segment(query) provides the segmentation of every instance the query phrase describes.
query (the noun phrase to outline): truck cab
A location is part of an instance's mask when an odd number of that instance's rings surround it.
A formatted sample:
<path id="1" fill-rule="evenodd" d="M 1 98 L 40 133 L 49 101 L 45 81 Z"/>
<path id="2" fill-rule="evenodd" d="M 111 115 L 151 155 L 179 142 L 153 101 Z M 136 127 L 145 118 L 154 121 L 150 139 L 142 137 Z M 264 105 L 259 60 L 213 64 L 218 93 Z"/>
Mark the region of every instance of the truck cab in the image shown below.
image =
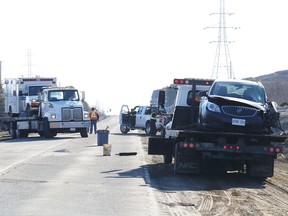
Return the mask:
<path id="1" fill-rule="evenodd" d="M 41 106 L 40 110 L 39 115 L 43 120 L 43 131 L 46 137 L 53 136 L 59 132 L 65 133 L 66 132 L 80 132 L 82 137 L 87 137 L 90 120 L 88 116 L 88 112 L 84 110 L 83 104 L 82 104 L 78 90 L 72 87 L 50 87 L 43 90 L 41 96 Z"/>

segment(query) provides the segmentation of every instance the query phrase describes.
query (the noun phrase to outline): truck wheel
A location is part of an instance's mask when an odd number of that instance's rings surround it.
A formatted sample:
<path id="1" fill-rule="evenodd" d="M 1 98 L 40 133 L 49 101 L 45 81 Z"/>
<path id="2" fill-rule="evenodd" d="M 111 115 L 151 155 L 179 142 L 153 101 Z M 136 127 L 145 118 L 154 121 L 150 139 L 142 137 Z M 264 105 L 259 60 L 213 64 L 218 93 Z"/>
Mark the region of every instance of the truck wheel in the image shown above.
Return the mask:
<path id="1" fill-rule="evenodd" d="M 18 129 L 15 130 L 16 138 L 22 138 L 22 132 L 21 134 L 22 131 Z"/>
<path id="2" fill-rule="evenodd" d="M 163 158 L 164 164 L 171 164 L 172 162 L 172 158 L 173 160 L 172 154 L 166 154 L 162 156 L 164 157 Z"/>
<path id="3" fill-rule="evenodd" d="M 80 131 L 81 138 L 82 137 L 85 138 L 83 137 L 88 137 L 88 129 L 86 128 L 82 129 Z"/>
<path id="4" fill-rule="evenodd" d="M 161 137 L 165 137 L 166 131 L 165 127 L 161 127 L 160 131 L 160 135 Z"/>
<path id="5" fill-rule="evenodd" d="M 126 126 L 121 125 L 120 127 L 120 131 L 124 134 L 127 134 L 129 132 L 129 128 Z"/>
<path id="6" fill-rule="evenodd" d="M 145 132 L 146 134 L 151 136 L 155 136 L 157 132 L 156 128 L 152 126 L 150 121 L 147 121 L 145 127 Z"/>
<path id="7" fill-rule="evenodd" d="M 28 117 L 33 116 L 33 114 L 31 112 L 30 105 L 27 105 L 26 109 L 26 113 Z"/>
<path id="8" fill-rule="evenodd" d="M 10 117 L 18 117 L 19 115 L 20 114 L 16 114 L 12 113 L 12 108 L 10 105 L 9 109 L 8 114 Z"/>
<path id="9" fill-rule="evenodd" d="M 51 138 L 53 137 L 53 133 L 51 131 L 49 126 L 49 122 L 47 118 L 45 118 L 43 122 L 43 134 L 45 138 Z"/>
<path id="10" fill-rule="evenodd" d="M 12 139 L 15 139 L 16 137 L 16 130 L 15 130 L 13 122 L 10 122 L 9 125 L 9 133 Z"/>
<path id="11" fill-rule="evenodd" d="M 175 151 L 174 162 L 174 174 L 180 174 L 178 168 L 178 164 L 179 166 L 178 161 L 178 148 L 176 143 L 175 147 Z"/>
<path id="12" fill-rule="evenodd" d="M 27 138 L 29 133 L 28 132 L 27 130 L 23 130 L 17 129 L 15 130 L 16 138 Z"/>

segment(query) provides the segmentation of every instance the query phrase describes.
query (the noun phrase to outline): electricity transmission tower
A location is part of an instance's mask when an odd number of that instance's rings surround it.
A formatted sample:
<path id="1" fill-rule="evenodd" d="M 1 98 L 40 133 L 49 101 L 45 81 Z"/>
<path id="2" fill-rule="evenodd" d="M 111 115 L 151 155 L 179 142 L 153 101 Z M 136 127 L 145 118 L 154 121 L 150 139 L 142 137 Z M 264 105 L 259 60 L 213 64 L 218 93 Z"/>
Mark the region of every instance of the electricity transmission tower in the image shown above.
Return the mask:
<path id="1" fill-rule="evenodd" d="M 220 4 L 219 13 L 213 13 L 209 15 L 219 15 L 219 22 L 217 27 L 206 27 L 209 28 L 217 28 L 218 30 L 218 40 L 216 41 L 212 41 L 209 43 L 217 43 L 216 52 L 215 54 L 213 67 L 212 74 L 211 78 L 222 78 L 235 79 L 235 77 L 232 68 L 232 64 L 230 56 L 228 44 L 229 44 L 235 41 L 228 41 L 226 31 L 229 28 L 236 29 L 239 27 L 227 27 L 226 24 L 226 15 L 233 15 L 233 13 L 226 13 L 225 10 L 225 0 L 220 0 Z"/>

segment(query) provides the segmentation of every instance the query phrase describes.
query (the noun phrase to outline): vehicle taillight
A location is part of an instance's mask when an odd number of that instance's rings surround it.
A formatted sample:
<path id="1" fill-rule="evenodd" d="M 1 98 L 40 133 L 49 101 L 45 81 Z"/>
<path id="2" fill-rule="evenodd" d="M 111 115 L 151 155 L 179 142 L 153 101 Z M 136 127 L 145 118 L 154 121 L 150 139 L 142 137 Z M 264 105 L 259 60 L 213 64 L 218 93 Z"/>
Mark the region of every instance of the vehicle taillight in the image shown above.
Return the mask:
<path id="1" fill-rule="evenodd" d="M 188 147 L 188 144 L 187 143 L 183 143 L 183 147 L 186 148 Z"/>
<path id="2" fill-rule="evenodd" d="M 194 144 L 192 143 L 190 143 L 189 146 L 189 148 L 194 148 Z"/>
<path id="3" fill-rule="evenodd" d="M 269 150 L 269 152 L 272 152 L 270 153 L 274 152 L 274 148 L 272 147 L 270 147 Z"/>
<path id="4" fill-rule="evenodd" d="M 276 150 L 275 148 L 276 153 L 280 153 L 281 151 L 281 149 L 277 147 Z"/>
<path id="5" fill-rule="evenodd" d="M 183 79 L 174 79 L 174 84 L 184 84 L 185 80 Z"/>
<path id="6" fill-rule="evenodd" d="M 236 145 L 238 146 L 230 145 L 225 145 L 224 144 L 223 149 L 227 150 L 226 149 L 234 150 L 232 149 L 239 150 L 240 150 L 240 146 Z"/>

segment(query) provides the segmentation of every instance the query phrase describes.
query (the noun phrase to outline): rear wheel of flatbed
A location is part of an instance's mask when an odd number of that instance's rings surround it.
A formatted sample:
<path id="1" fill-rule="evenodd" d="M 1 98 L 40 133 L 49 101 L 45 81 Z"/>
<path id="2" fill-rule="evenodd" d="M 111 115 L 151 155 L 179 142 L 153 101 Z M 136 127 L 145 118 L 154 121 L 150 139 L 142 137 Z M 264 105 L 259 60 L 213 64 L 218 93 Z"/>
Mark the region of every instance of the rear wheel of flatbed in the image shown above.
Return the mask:
<path id="1" fill-rule="evenodd" d="M 175 149 L 174 164 L 174 174 L 177 174 L 175 175 L 180 174 L 182 174 L 179 172 L 179 168 L 178 165 L 179 167 L 178 159 L 179 155 L 178 154 L 178 144 L 175 145 Z"/>
<path id="2" fill-rule="evenodd" d="M 156 135 L 157 131 L 155 124 L 155 123 L 150 122 L 152 121 L 147 121 L 145 127 L 145 132 L 147 135 L 154 136 Z"/>
<path id="3" fill-rule="evenodd" d="M 164 157 L 163 158 L 164 164 L 171 164 L 173 159 L 173 158 L 172 154 L 166 154 L 162 156 Z"/>

